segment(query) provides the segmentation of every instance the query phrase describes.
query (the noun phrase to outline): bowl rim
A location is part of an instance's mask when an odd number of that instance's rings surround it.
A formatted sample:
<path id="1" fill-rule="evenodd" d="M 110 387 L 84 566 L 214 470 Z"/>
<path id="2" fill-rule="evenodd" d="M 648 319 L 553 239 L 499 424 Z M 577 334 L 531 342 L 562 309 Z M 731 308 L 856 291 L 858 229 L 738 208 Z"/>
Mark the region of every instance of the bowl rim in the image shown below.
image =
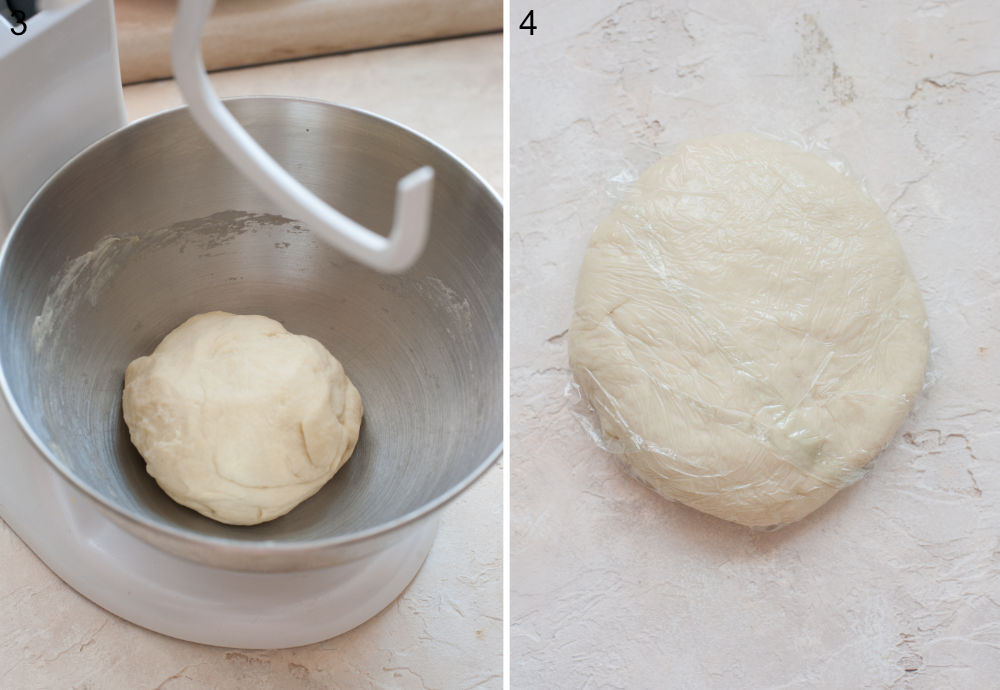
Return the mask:
<path id="1" fill-rule="evenodd" d="M 347 534 L 295 543 L 243 540 L 197 533 L 174 525 L 156 521 L 121 508 L 85 483 L 52 454 L 30 426 L 9 387 L 4 357 L 0 356 L 0 390 L 8 408 L 21 430 L 42 457 L 72 486 L 103 508 L 130 524 L 150 530 L 163 537 L 208 547 L 241 552 L 249 556 L 267 554 L 268 558 L 283 553 L 308 554 L 357 544 L 389 534 L 431 515 L 456 498 L 484 474 L 504 453 L 504 437 L 472 471 L 446 491 L 408 513 L 376 526 Z M 359 114 L 399 129 L 436 149 L 466 172 L 497 204 L 504 211 L 502 198 L 485 179 L 462 159 L 430 138 L 399 122 L 363 109 L 314 98 L 260 95 L 234 97 L 222 99 L 226 104 L 247 101 L 271 101 L 300 102 Z M 66 170 L 91 151 L 128 129 L 145 125 L 150 121 L 188 110 L 188 105 L 181 105 L 145 116 L 103 135 L 61 165 L 35 192 L 18 214 L 0 248 L 0 276 L 7 263 L 10 246 L 20 230 L 25 215 Z M 143 540 L 163 550 L 148 539 Z"/>

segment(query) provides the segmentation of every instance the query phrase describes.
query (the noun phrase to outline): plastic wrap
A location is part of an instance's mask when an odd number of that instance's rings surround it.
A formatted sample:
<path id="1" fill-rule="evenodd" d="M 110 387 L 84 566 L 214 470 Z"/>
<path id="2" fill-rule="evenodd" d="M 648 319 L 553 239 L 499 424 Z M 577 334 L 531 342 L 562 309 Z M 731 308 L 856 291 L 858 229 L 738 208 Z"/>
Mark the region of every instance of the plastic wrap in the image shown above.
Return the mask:
<path id="1" fill-rule="evenodd" d="M 620 456 L 630 471 L 660 494 L 721 518 L 754 527 L 771 527 L 797 521 L 863 475 L 866 467 L 893 437 L 923 386 L 928 355 L 928 328 L 922 300 L 897 239 L 883 213 L 845 169 L 795 146 L 755 135 L 736 134 L 689 142 L 644 171 L 593 234 L 581 270 L 569 340 L 570 364 L 577 387 L 597 417 L 596 440 Z"/>

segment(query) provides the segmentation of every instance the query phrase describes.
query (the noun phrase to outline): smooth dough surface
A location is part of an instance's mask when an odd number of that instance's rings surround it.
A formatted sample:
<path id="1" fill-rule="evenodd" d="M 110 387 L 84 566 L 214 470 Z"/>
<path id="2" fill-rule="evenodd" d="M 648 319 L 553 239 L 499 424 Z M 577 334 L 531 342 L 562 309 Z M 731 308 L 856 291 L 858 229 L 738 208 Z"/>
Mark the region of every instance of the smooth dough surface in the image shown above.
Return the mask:
<path id="1" fill-rule="evenodd" d="M 581 270 L 569 340 L 570 361 L 575 380 L 596 411 L 605 441 L 619 452 L 633 473 L 660 494 L 721 518 L 750 526 L 775 526 L 801 519 L 855 479 L 894 435 L 922 387 L 928 354 L 928 334 L 924 305 L 899 243 L 882 212 L 856 183 L 817 156 L 779 142 L 745 133 L 691 141 L 648 169 L 593 235 Z"/>
<path id="2" fill-rule="evenodd" d="M 217 521 L 238 525 L 258 524 L 281 516 L 318 491 L 350 457 L 357 441 L 363 412 L 360 395 L 337 360 L 316 339 L 289 333 L 279 322 L 263 316 L 237 315 L 217 311 L 194 316 L 167 335 L 150 356 L 136 358 L 126 369 L 122 408 L 132 441 L 147 463 L 147 471 L 173 500 Z"/>

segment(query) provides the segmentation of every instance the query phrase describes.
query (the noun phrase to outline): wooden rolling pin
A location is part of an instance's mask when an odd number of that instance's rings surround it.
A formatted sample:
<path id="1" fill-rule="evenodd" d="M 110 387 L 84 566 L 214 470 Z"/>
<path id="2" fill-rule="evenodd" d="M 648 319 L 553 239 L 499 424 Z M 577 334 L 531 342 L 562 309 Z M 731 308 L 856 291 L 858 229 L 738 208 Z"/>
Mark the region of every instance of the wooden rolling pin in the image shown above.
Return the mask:
<path id="1" fill-rule="evenodd" d="M 206 69 L 212 70 L 282 61 L 289 59 L 501 30 L 503 25 L 502 0 L 218 0 L 204 31 L 203 52 Z M 176 5 L 175 0 L 116 0 L 115 7 L 122 80 L 126 84 L 171 76 L 169 50 Z"/>

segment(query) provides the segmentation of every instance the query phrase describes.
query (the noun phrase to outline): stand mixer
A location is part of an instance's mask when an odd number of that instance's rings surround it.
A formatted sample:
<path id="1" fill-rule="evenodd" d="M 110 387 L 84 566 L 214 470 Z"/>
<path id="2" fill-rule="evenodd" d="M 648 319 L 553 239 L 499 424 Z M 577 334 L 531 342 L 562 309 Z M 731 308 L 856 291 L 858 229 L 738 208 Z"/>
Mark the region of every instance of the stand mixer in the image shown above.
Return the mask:
<path id="1" fill-rule="evenodd" d="M 415 576 L 431 547 L 437 528 L 437 510 L 477 478 L 500 454 L 499 442 L 447 491 L 383 529 L 377 546 L 304 566 L 244 568 L 224 560 L 200 559 L 176 548 L 158 534 L 116 517 L 114 507 L 54 459 L 17 404 L 11 372 L 5 372 L 3 389 L 12 410 L 0 408 L 0 442 L 3 479 L 0 483 L 0 515 L 32 550 L 69 585 L 105 609 L 146 628 L 193 642 L 245 648 L 291 647 L 326 639 L 356 627 L 388 605 Z M 0 115 L 0 228 L 4 231 L 29 221 L 21 211 L 44 198 L 50 177 L 85 149 L 96 156 L 91 144 L 124 127 L 125 117 L 110 0 L 80 0 L 46 6 L 23 22 L 24 32 L 7 31 L 20 25 L 0 26 L 0 89 L 4 94 Z M 374 270 L 394 274 L 415 265 L 427 240 L 434 172 L 425 166 L 399 179 L 390 233 L 382 237 L 327 205 L 271 158 L 215 96 L 205 76 L 197 45 L 213 3 L 181 0 L 174 44 L 174 64 L 178 84 L 190 104 L 190 116 L 239 170 L 292 218 L 301 219 L 321 241 Z M 8 239 L 4 254 L 13 252 Z"/>

